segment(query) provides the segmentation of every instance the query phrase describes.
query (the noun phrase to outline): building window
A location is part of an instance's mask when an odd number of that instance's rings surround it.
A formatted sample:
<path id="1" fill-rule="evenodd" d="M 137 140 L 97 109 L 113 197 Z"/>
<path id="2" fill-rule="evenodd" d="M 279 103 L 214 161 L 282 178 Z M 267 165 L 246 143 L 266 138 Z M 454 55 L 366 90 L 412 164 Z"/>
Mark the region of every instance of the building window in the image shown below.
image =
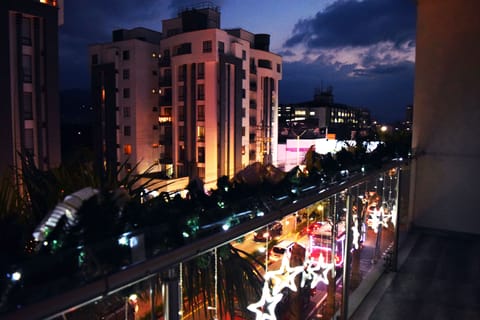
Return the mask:
<path id="1" fill-rule="evenodd" d="M 123 129 L 124 133 L 124 136 L 131 136 L 131 127 L 129 126 L 124 126 L 124 131 Z"/>
<path id="2" fill-rule="evenodd" d="M 32 93 L 30 92 L 24 92 L 23 97 L 23 109 L 24 111 L 23 116 L 24 120 L 33 120 L 33 108 L 32 104 L 33 102 L 32 97 Z"/>
<path id="3" fill-rule="evenodd" d="M 185 91 L 185 87 L 183 86 L 178 86 L 178 101 L 183 102 L 185 98 L 184 96 L 185 92 L 183 91 Z"/>
<path id="4" fill-rule="evenodd" d="M 91 57 L 91 64 L 93 65 L 97 65 L 98 63 L 98 56 L 97 54 L 93 54 Z"/>
<path id="5" fill-rule="evenodd" d="M 242 91 L 242 98 L 245 98 L 246 96 L 246 90 L 245 89 L 241 89 Z"/>
<path id="6" fill-rule="evenodd" d="M 25 153 L 32 155 L 33 155 L 34 151 L 34 132 L 32 128 L 28 128 L 24 130 L 24 147 Z"/>
<path id="7" fill-rule="evenodd" d="M 204 79 L 205 75 L 205 65 L 203 62 L 198 64 L 197 77 L 199 79 Z"/>
<path id="8" fill-rule="evenodd" d="M 205 89 L 203 84 L 199 84 L 197 88 L 197 99 L 200 100 L 204 100 L 205 98 Z"/>
<path id="9" fill-rule="evenodd" d="M 124 154 L 126 155 L 130 155 L 132 152 L 132 145 L 130 144 L 125 144 L 124 147 Z"/>
<path id="10" fill-rule="evenodd" d="M 204 121 L 205 119 L 205 106 L 203 105 L 198 105 L 197 108 L 197 120 L 200 121 Z"/>
<path id="11" fill-rule="evenodd" d="M 203 53 L 213 52 L 212 51 L 212 41 L 210 40 L 206 41 L 203 41 Z"/>
<path id="12" fill-rule="evenodd" d="M 31 41 L 31 19 L 29 18 L 23 17 L 22 20 L 22 44 L 24 45 L 31 46 L 32 42 Z"/>
<path id="13" fill-rule="evenodd" d="M 123 98 L 130 98 L 130 88 L 124 88 L 123 91 Z"/>
<path id="14" fill-rule="evenodd" d="M 196 160 L 200 163 L 205 163 L 205 147 L 198 147 L 198 160 Z"/>
<path id="15" fill-rule="evenodd" d="M 124 50 L 122 53 L 122 56 L 123 60 L 130 60 L 130 52 L 128 50 Z"/>
<path id="16" fill-rule="evenodd" d="M 242 127 L 242 136 L 244 137 L 246 133 L 246 129 L 243 125 Z"/>
<path id="17" fill-rule="evenodd" d="M 191 54 L 192 52 L 191 47 L 191 43 L 183 43 L 175 47 L 173 51 L 175 56 L 176 55 Z"/>
<path id="18" fill-rule="evenodd" d="M 262 68 L 271 69 L 272 69 L 272 62 L 269 60 L 263 59 L 259 59 L 258 62 L 258 67 Z"/>
<path id="19" fill-rule="evenodd" d="M 246 79 L 246 70 L 244 69 L 242 69 L 241 73 L 242 71 L 242 79 Z"/>
<path id="20" fill-rule="evenodd" d="M 178 68 L 178 81 L 184 81 L 186 76 L 186 65 L 180 65 Z"/>
<path id="21" fill-rule="evenodd" d="M 178 156 L 179 160 L 179 162 L 184 162 L 185 160 L 185 147 L 182 145 L 180 145 L 179 148 Z"/>
<path id="22" fill-rule="evenodd" d="M 218 53 L 222 53 L 223 54 L 225 50 L 225 46 L 224 42 L 220 41 L 218 43 Z"/>
<path id="23" fill-rule="evenodd" d="M 178 112 L 178 119 L 179 121 L 183 121 L 185 120 L 184 117 L 185 119 L 184 112 L 184 107 L 182 106 L 183 107 L 179 107 Z"/>
<path id="24" fill-rule="evenodd" d="M 246 51 L 244 50 L 242 50 L 242 60 L 244 60 L 245 62 L 246 58 Z"/>
<path id="25" fill-rule="evenodd" d="M 125 118 L 129 118 L 131 115 L 130 107 L 123 107 L 123 117 Z"/>
<path id="26" fill-rule="evenodd" d="M 32 60 L 31 55 L 24 55 L 22 56 L 23 76 L 23 81 L 29 83 L 33 82 L 32 81 Z"/>
<path id="27" fill-rule="evenodd" d="M 197 141 L 198 141 L 202 142 L 205 141 L 205 127 L 203 126 L 197 126 Z"/>
<path id="28" fill-rule="evenodd" d="M 246 115 L 246 109 L 244 108 L 242 108 L 242 117 L 244 118 Z"/>
<path id="29" fill-rule="evenodd" d="M 280 73 L 281 71 L 281 65 L 279 64 L 277 64 L 277 72 Z"/>
<path id="30" fill-rule="evenodd" d="M 130 78 L 130 74 L 129 69 L 123 69 L 123 80 L 128 80 Z"/>
<path id="31" fill-rule="evenodd" d="M 184 141 L 185 139 L 185 127 L 183 126 L 179 126 L 178 129 L 179 139 L 180 141 Z"/>
<path id="32" fill-rule="evenodd" d="M 206 179 L 205 178 L 205 167 L 197 167 L 197 169 L 198 177 L 202 180 Z"/>

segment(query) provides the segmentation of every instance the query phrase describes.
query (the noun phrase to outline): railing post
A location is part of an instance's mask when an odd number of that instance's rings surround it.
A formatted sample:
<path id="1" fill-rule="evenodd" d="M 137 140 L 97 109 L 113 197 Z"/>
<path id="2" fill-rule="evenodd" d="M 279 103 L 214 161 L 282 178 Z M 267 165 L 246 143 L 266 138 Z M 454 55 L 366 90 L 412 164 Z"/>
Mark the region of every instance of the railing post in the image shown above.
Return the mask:
<path id="1" fill-rule="evenodd" d="M 400 195 L 402 184 L 401 179 L 402 181 L 401 174 L 401 168 L 400 165 L 397 169 L 396 193 L 396 210 L 397 210 L 395 222 L 395 230 L 392 261 L 392 271 L 395 272 L 398 270 L 398 258 L 399 240 L 399 236 L 400 208 L 401 210 L 400 201 Z"/>
<path id="2" fill-rule="evenodd" d="M 352 247 L 351 244 L 352 239 L 351 238 L 352 213 L 351 206 L 351 197 L 350 190 L 348 190 L 346 200 L 346 209 L 345 234 L 345 246 L 343 254 L 344 255 L 343 260 L 344 261 L 343 268 L 343 280 L 342 295 L 341 320 L 348 320 L 348 299 L 350 280 L 350 272 L 351 258 L 350 252 Z"/>
<path id="3" fill-rule="evenodd" d="M 162 277 L 162 293 L 164 305 L 164 320 L 179 320 L 179 286 L 178 267 L 172 267 L 165 272 Z"/>

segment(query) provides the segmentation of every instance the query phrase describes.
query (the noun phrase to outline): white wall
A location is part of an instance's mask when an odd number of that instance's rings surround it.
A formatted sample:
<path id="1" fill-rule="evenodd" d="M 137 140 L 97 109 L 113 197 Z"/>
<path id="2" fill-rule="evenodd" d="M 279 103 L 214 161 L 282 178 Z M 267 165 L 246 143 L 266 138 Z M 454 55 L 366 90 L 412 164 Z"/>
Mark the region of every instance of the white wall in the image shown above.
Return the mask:
<path id="1" fill-rule="evenodd" d="M 480 44 L 477 39 L 480 32 L 480 20 L 478 16 L 480 5 L 479 0 L 418 0 L 417 5 L 417 31 L 415 88 L 412 144 L 414 159 L 412 163 L 410 210 L 414 225 L 424 227 L 471 233 L 480 233 L 480 214 L 477 200 L 479 196 L 477 184 L 480 179 L 480 139 L 480 107 L 480 76 Z"/>

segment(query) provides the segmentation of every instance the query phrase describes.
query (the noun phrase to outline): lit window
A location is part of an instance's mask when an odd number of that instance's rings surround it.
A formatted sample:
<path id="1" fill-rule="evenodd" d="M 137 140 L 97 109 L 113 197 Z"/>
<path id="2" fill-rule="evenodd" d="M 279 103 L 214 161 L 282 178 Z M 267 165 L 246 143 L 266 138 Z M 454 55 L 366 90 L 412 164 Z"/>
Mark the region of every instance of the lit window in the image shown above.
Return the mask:
<path id="1" fill-rule="evenodd" d="M 200 141 L 205 141 L 205 127 L 203 126 L 197 126 L 197 140 Z"/>
<path id="2" fill-rule="evenodd" d="M 132 145 L 130 144 L 125 144 L 124 147 L 124 154 L 126 155 L 130 155 L 132 152 Z"/>

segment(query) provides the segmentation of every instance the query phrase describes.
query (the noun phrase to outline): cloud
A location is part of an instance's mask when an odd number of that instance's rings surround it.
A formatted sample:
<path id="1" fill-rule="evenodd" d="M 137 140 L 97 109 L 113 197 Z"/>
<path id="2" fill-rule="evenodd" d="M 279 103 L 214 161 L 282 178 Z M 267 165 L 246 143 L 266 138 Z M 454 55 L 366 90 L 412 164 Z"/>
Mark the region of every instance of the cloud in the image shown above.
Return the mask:
<path id="1" fill-rule="evenodd" d="M 362 1 L 352 0 L 339 0 L 318 13 L 312 18 L 299 20 L 295 25 L 292 36 L 283 45 L 288 48 L 301 44 L 308 48 L 332 48 L 348 46 L 355 47 L 369 46 L 381 42 L 391 42 L 398 46 L 414 41 L 415 35 L 415 5 L 413 1 L 395 0 L 366 0 Z"/>

